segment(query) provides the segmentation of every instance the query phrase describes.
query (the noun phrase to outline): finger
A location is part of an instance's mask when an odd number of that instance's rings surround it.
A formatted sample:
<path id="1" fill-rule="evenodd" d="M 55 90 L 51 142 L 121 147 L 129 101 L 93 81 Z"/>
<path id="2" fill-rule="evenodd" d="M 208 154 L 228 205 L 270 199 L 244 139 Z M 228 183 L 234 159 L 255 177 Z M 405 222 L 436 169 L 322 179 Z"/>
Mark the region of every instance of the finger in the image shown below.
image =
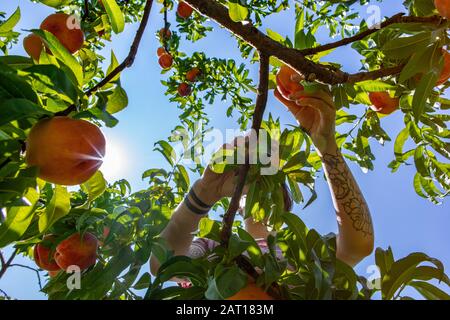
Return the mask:
<path id="1" fill-rule="evenodd" d="M 299 91 L 289 96 L 292 100 L 299 100 L 306 97 L 314 98 L 319 99 L 326 103 L 327 105 L 333 109 L 334 109 L 334 103 L 333 99 L 331 95 L 322 90 L 318 90 L 313 92 Z"/>
<path id="2" fill-rule="evenodd" d="M 322 100 L 321 99 L 313 98 L 303 98 L 296 101 L 296 102 L 299 106 L 304 107 L 311 108 L 316 110 L 323 116 L 327 116 L 333 114 L 334 117 L 334 109 L 331 109 L 329 105 Z"/>
<path id="3" fill-rule="evenodd" d="M 274 92 L 275 97 L 283 104 L 293 113 L 296 113 L 299 107 L 296 103 L 295 101 L 292 101 L 284 98 L 278 89 L 275 89 Z"/>

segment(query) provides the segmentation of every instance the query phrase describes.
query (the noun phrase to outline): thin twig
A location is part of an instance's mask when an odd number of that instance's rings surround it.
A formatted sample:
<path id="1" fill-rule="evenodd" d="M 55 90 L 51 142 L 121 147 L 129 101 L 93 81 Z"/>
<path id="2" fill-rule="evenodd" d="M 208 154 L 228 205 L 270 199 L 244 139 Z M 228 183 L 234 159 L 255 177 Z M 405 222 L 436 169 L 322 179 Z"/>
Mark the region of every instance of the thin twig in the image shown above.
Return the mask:
<path id="1" fill-rule="evenodd" d="M 0 270 L 0 279 L 1 279 L 9 267 L 13 260 L 16 256 L 18 252 L 18 249 L 15 249 L 14 251 L 6 262 L 6 263 L 3 264 L 1 269 Z"/>
<path id="2" fill-rule="evenodd" d="M 167 4 L 167 0 L 165 0 L 163 1 L 164 9 L 163 15 L 164 21 L 164 25 L 162 37 L 163 42 L 163 46 L 166 51 L 167 52 L 168 52 L 167 39 L 166 34 L 168 30 L 168 24 L 167 9 L 168 11 Z M 161 37 L 161 34 L 160 35 Z"/>
<path id="3" fill-rule="evenodd" d="M 238 174 L 237 184 L 230 202 L 230 204 L 226 212 L 223 217 L 221 235 L 221 243 L 223 246 L 227 246 L 232 231 L 232 227 L 243 191 L 247 175 L 250 168 L 249 161 L 246 161 L 240 168 Z M 268 93 L 269 60 L 269 56 L 260 52 L 259 83 L 255 109 L 252 122 L 252 132 L 254 132 L 258 135 L 267 101 Z"/>
<path id="4" fill-rule="evenodd" d="M 130 67 L 133 63 L 139 47 L 141 39 L 146 27 L 149 17 L 153 1 L 154 0 L 147 0 L 144 10 L 143 16 L 140 24 L 132 44 L 128 55 L 123 62 L 107 75 L 106 77 L 93 87 L 85 92 L 86 95 L 89 96 L 108 83 L 113 79 L 121 72 L 126 68 Z"/>
<path id="5" fill-rule="evenodd" d="M 439 16 L 424 17 L 420 17 L 404 16 L 404 13 L 399 13 L 387 19 L 383 22 L 377 27 L 370 28 L 352 36 L 347 38 L 342 39 L 338 41 L 315 47 L 306 49 L 300 50 L 300 53 L 306 56 L 314 54 L 332 49 L 343 46 L 363 39 L 370 35 L 379 31 L 379 30 L 396 23 L 423 23 L 438 24 L 442 24 L 446 22 L 446 20 Z"/>
<path id="6" fill-rule="evenodd" d="M 42 284 L 40 274 L 38 269 L 32 268 L 32 267 L 21 264 L 10 264 L 9 267 L 19 267 L 27 269 L 33 271 L 37 274 L 38 282 L 38 284 L 41 291 L 42 289 Z"/>
<path id="7" fill-rule="evenodd" d="M 4 290 L 0 289 L 0 293 L 7 299 L 11 299 L 11 298 Z"/>
<path id="8" fill-rule="evenodd" d="M 5 264 L 5 260 L 3 256 L 3 254 L 0 250 L 0 264 L 1 262 L 0 268 L 2 268 Z"/>

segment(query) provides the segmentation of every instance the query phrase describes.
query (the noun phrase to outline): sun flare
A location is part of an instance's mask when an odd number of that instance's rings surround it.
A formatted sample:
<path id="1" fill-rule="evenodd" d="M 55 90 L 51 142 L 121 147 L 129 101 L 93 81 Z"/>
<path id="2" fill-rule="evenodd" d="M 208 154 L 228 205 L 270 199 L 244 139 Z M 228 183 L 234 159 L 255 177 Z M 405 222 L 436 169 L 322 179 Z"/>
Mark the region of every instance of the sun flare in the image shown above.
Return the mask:
<path id="1" fill-rule="evenodd" d="M 111 183 L 125 176 L 125 170 L 127 166 L 127 162 L 126 157 L 127 153 L 123 144 L 111 137 L 107 137 L 106 152 L 105 156 L 103 159 L 103 163 L 100 168 L 100 170 L 103 174 L 106 180 Z"/>

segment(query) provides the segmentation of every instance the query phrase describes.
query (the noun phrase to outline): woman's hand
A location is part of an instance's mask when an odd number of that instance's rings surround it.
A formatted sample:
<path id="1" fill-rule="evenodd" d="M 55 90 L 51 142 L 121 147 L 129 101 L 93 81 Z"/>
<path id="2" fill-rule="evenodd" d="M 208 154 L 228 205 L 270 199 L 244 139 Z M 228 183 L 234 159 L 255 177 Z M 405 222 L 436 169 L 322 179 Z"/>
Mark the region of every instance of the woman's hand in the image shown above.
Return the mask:
<path id="1" fill-rule="evenodd" d="M 213 171 L 209 164 L 203 173 L 202 177 L 194 183 L 193 187 L 195 192 L 200 199 L 207 204 L 212 205 L 218 201 L 225 197 L 230 197 L 233 195 L 237 181 L 238 169 L 233 170 L 222 173 L 217 173 Z M 240 139 L 246 139 L 243 137 L 238 137 L 230 144 L 226 144 L 221 148 L 226 149 L 233 149 L 239 138 Z M 243 188 L 245 193 L 247 188 Z"/>
<path id="2" fill-rule="evenodd" d="M 275 93 L 275 97 L 287 107 L 289 111 L 293 114 L 301 126 L 310 136 L 317 150 L 320 155 L 330 152 L 336 151 L 335 128 L 335 123 L 336 111 L 332 97 L 327 91 L 321 90 L 312 93 L 308 93 L 304 91 L 300 91 L 291 95 L 289 100 L 284 98 L 276 88 Z"/>

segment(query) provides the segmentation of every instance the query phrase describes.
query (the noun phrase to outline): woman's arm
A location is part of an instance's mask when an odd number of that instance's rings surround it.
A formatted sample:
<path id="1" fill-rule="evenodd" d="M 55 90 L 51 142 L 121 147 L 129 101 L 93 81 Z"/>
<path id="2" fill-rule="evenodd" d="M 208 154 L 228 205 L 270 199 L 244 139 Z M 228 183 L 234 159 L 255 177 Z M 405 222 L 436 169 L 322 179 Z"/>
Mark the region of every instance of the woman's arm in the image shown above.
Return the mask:
<path id="1" fill-rule="evenodd" d="M 337 238 L 337 257 L 351 266 L 355 265 L 365 257 L 371 254 L 374 244 L 374 235 L 371 217 L 369 209 L 362 193 L 359 187 L 339 150 L 336 146 L 332 146 L 328 151 L 322 152 L 321 156 L 324 170 L 331 193 L 332 198 L 336 212 L 339 231 Z"/>
<path id="2" fill-rule="evenodd" d="M 187 255 L 192 243 L 194 237 L 194 233 L 197 231 L 199 222 L 203 217 L 207 215 L 207 211 L 204 206 L 198 204 L 199 203 L 210 207 L 222 198 L 231 195 L 234 189 L 235 184 L 234 177 L 236 173 L 232 171 L 222 174 L 215 173 L 207 166 L 201 178 L 194 183 L 192 190 L 197 198 L 196 200 L 190 192 L 187 196 L 188 201 L 184 200 L 180 203 L 173 213 L 169 222 L 166 227 L 162 232 L 160 236 L 165 240 L 169 249 L 173 250 L 175 255 Z M 159 269 L 160 263 L 153 254 L 150 259 L 150 266 L 151 272 L 154 276 Z M 204 212 L 199 215 L 199 210 Z"/>
<path id="3" fill-rule="evenodd" d="M 165 240 L 169 249 L 173 250 L 175 255 L 186 255 L 192 242 L 194 236 L 194 232 L 197 230 L 199 221 L 205 214 L 202 215 L 195 213 L 187 207 L 184 199 L 174 211 L 169 222 L 166 227 L 162 232 L 160 236 Z M 150 259 L 150 266 L 151 272 L 154 276 L 159 268 L 160 264 L 156 257 L 153 254 Z"/>
<path id="4" fill-rule="evenodd" d="M 334 103 L 330 94 L 322 90 L 309 94 L 302 92 L 292 95 L 290 100 L 285 99 L 276 89 L 275 95 L 294 115 L 302 127 L 310 136 L 322 161 L 324 170 L 331 193 L 337 218 L 339 232 L 337 238 L 337 257 L 341 260 L 352 266 L 356 264 L 372 252 L 374 243 L 373 228 L 369 209 L 360 189 L 339 150 L 335 138 L 335 117 L 336 113 Z"/>

